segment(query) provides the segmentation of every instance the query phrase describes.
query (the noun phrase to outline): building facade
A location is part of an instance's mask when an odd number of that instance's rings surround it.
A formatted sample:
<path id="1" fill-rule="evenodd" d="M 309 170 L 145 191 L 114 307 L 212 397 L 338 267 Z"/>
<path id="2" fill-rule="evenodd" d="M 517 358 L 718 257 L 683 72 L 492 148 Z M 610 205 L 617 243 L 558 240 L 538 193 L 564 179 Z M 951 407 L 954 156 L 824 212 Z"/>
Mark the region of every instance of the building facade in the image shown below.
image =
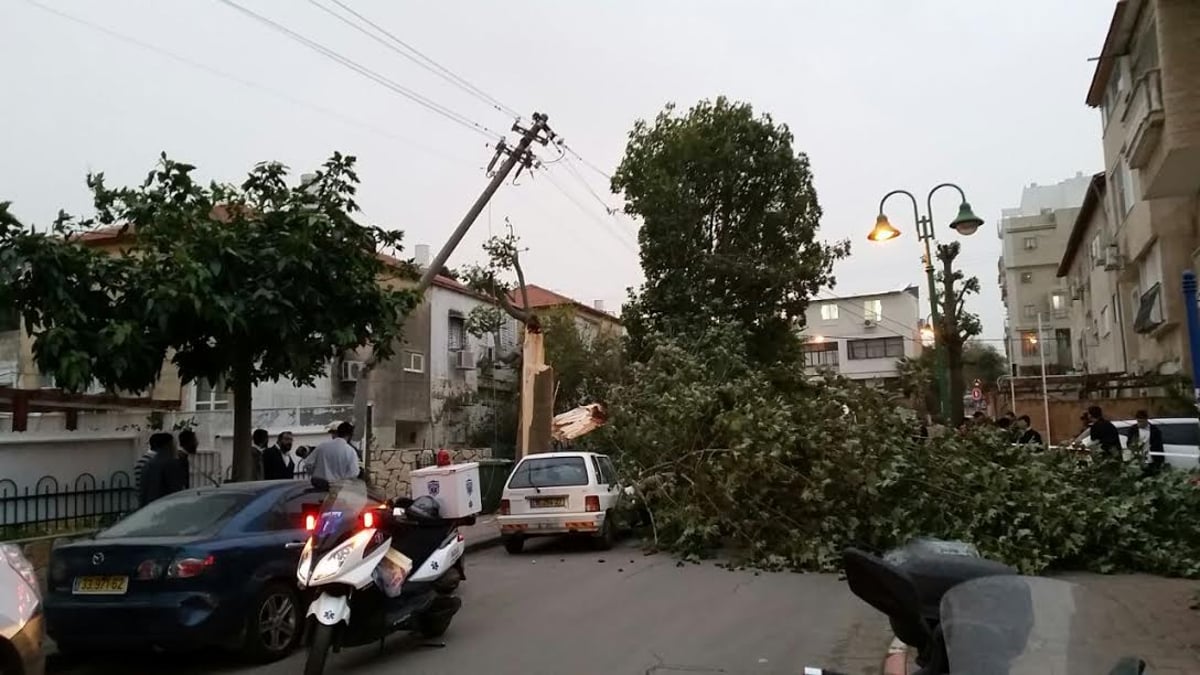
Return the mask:
<path id="1" fill-rule="evenodd" d="M 803 334 L 806 339 L 804 347 L 806 365 L 814 371 L 829 370 L 849 378 L 881 384 L 898 376 L 897 362 L 902 358 L 914 358 L 921 353 L 921 316 L 919 290 L 915 285 L 899 291 L 813 300 L 806 313 L 806 324 Z"/>
<path id="2" fill-rule="evenodd" d="M 1190 369 L 1185 312 L 1180 280 L 1183 270 L 1197 268 L 1200 238 L 1200 76 L 1200 3 L 1190 0 L 1122 0 L 1117 2 L 1085 102 L 1101 112 L 1105 168 L 1107 225 L 1096 244 L 1115 290 L 1109 303 L 1119 312 L 1125 329 L 1127 370 L 1136 373 L 1179 373 Z"/>
<path id="3" fill-rule="evenodd" d="M 1005 335 L 1006 355 L 1018 374 L 1040 372 L 1044 352 L 1047 371 L 1060 373 L 1072 370 L 1074 365 L 1069 291 L 1057 273 L 1062 254 L 1092 177 L 1080 174 L 1050 186 L 1032 184 L 1023 190 L 1020 206 L 1003 210 L 997 234 L 1002 240 L 1002 256 L 998 264 L 1002 300 L 1006 311 Z M 1043 332 L 1038 333 L 1039 321 Z"/>

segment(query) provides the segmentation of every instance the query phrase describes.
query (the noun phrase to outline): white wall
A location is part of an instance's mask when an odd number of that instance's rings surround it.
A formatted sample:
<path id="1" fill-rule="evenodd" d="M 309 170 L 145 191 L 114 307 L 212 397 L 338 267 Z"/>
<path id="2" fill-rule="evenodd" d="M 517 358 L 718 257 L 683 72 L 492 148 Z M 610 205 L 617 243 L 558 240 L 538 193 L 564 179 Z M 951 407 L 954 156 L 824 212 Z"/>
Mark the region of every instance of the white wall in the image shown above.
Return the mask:
<path id="1" fill-rule="evenodd" d="M 86 473 L 93 474 L 98 488 L 100 481 L 111 484 L 112 475 L 119 471 L 125 472 L 132 486 L 132 469 L 139 455 L 143 452 L 141 436 L 135 430 L 125 432 L 91 433 L 78 432 L 46 433 L 33 432 L 0 434 L 0 480 L 12 480 L 20 490 L 27 486 L 32 490 L 43 476 L 51 476 L 59 482 L 60 489 L 72 488 L 79 476 Z"/>
<path id="2" fill-rule="evenodd" d="M 906 290 L 895 292 L 815 300 L 807 310 L 804 334 L 811 340 L 819 338 L 828 342 L 836 342 L 838 347 L 838 372 L 845 376 L 856 379 L 869 379 L 895 377 L 897 373 L 896 364 L 900 357 L 850 359 L 848 343 L 857 340 L 897 337 L 903 341 L 903 357 L 915 358 L 921 352 L 919 325 L 924 307 L 918 294 Z M 881 306 L 881 316 L 872 328 L 865 326 L 866 302 L 878 300 Z M 826 305 L 837 307 L 837 318 L 825 318 L 822 308 Z"/>

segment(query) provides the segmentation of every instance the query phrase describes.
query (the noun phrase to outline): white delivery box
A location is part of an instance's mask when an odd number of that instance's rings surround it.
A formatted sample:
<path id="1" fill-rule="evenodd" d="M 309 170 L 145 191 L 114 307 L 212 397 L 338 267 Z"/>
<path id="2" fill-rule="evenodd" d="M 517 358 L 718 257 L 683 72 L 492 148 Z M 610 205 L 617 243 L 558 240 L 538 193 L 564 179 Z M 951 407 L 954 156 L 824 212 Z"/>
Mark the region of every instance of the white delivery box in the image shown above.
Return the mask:
<path id="1" fill-rule="evenodd" d="M 439 467 L 434 466 L 413 470 L 411 474 L 411 490 L 413 499 L 425 496 L 431 496 L 438 502 L 441 517 L 446 519 L 461 518 L 478 514 L 482 509 L 478 463 L 470 462 Z"/>

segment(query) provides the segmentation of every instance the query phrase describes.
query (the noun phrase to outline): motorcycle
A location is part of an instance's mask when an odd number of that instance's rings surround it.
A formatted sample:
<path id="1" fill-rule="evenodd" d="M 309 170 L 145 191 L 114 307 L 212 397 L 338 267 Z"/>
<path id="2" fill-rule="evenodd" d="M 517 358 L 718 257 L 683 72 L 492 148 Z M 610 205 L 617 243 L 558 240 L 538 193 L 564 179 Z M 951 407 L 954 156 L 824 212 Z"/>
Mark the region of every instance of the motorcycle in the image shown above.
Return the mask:
<path id="1" fill-rule="evenodd" d="M 1072 583 L 1054 579 L 1022 576 L 1006 565 L 980 557 L 968 544 L 925 539 L 880 556 L 857 549 L 847 549 L 843 556 L 847 581 L 853 593 L 887 616 L 897 639 L 917 650 L 915 675 L 1010 675 L 1054 673 L 1064 675 L 1143 675 L 1146 663 L 1122 653 L 1121 641 L 1111 631 L 1125 611 L 1109 597 Z M 834 671 L 808 668 L 805 675 L 837 675 Z"/>
<path id="2" fill-rule="evenodd" d="M 301 553 L 296 575 L 300 587 L 315 595 L 307 611 L 308 652 L 304 675 L 322 675 L 329 652 L 379 642 L 394 632 L 414 631 L 429 639 L 443 635 L 463 602 L 453 594 L 466 575 L 462 561 L 466 544 L 458 526 L 471 524 L 473 518 L 441 519 L 434 498 L 391 501 L 372 499 L 362 481 L 345 481 L 332 486 L 324 502 L 304 515 L 309 537 Z"/>

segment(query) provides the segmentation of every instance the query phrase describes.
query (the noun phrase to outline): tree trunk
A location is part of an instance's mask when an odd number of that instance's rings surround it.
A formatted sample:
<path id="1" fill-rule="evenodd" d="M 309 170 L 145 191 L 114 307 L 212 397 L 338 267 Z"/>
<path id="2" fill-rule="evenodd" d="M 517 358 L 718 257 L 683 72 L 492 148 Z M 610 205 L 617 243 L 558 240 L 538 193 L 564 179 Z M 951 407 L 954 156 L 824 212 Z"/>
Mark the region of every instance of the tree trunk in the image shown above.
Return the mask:
<path id="1" fill-rule="evenodd" d="M 234 481 L 246 481 L 255 479 L 258 460 L 251 446 L 252 386 L 249 376 L 251 365 L 239 361 L 232 373 L 233 410 L 234 414 L 233 431 L 233 470 L 232 477 Z"/>
<path id="2" fill-rule="evenodd" d="M 953 262 L 955 257 L 954 251 L 939 251 L 943 264 L 943 284 L 942 335 L 948 369 L 949 409 L 951 424 L 957 424 L 964 416 L 964 372 L 962 339 L 958 324 L 956 292 L 954 286 Z"/>

